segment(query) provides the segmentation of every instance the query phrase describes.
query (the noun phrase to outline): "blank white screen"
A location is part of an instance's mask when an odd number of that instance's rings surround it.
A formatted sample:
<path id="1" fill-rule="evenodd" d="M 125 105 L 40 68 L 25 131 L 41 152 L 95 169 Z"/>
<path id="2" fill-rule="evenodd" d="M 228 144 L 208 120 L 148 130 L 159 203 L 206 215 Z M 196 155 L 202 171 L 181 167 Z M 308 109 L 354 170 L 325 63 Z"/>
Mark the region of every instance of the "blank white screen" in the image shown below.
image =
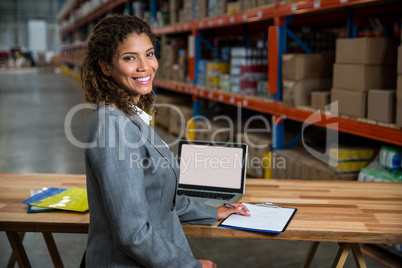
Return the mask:
<path id="1" fill-rule="evenodd" d="M 228 188 L 241 189 L 242 173 L 242 163 L 243 161 L 241 148 L 224 147 L 187 144 L 183 144 L 181 149 L 180 168 L 180 182 L 181 184 Z"/>

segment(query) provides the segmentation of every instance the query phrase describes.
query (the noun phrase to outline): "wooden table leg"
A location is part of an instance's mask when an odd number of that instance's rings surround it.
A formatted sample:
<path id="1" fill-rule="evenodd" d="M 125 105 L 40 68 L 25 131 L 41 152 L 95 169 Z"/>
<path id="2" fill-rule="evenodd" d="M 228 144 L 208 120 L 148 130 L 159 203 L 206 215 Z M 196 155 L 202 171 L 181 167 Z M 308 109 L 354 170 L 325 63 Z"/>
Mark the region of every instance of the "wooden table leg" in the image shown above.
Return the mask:
<path id="1" fill-rule="evenodd" d="M 343 267 L 344 264 L 351 248 L 351 244 L 344 243 L 340 243 L 339 245 L 340 247 L 338 251 L 337 255 L 332 266 L 332 268 L 339 268 Z"/>
<path id="2" fill-rule="evenodd" d="M 19 266 L 19 268 L 30 268 L 31 266 L 30 264 L 24 248 L 22 242 L 21 238 L 18 232 L 14 231 L 6 231 L 6 234 L 13 251 L 16 260 Z"/>
<path id="3" fill-rule="evenodd" d="M 15 258 L 14 252 L 11 252 L 11 253 L 8 264 L 7 263 L 7 268 L 13 268 L 16 261 L 16 256 Z M 25 232 L 20 232 L 19 234 L 21 241 L 22 242 L 25 235 Z"/>
<path id="4" fill-rule="evenodd" d="M 303 265 L 302 263 L 302 268 L 308 268 L 310 265 L 312 261 L 316 251 L 319 244 L 319 242 L 312 242 L 304 260 Z"/>
<path id="5" fill-rule="evenodd" d="M 48 232 L 44 232 L 42 233 L 48 249 L 50 255 L 55 268 L 62 268 L 64 267 L 61 259 L 56 245 L 54 239 L 52 235 L 53 234 Z"/>
<path id="6" fill-rule="evenodd" d="M 360 245 L 356 243 L 357 244 L 352 244 L 352 250 L 355 261 L 358 268 L 367 268 L 366 264 L 363 257 L 361 250 Z"/>

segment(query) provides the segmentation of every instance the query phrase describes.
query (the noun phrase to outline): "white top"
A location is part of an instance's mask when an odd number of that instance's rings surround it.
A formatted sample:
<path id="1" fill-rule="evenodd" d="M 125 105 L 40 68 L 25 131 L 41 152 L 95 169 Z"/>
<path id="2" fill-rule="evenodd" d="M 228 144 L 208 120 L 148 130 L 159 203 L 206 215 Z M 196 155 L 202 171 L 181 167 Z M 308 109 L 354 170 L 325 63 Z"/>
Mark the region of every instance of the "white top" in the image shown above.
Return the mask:
<path id="1" fill-rule="evenodd" d="M 152 116 L 145 112 L 141 109 L 138 107 L 135 108 L 139 111 L 138 116 L 148 125 L 150 125 L 150 121 L 152 120 Z"/>
<path id="2" fill-rule="evenodd" d="M 150 125 L 150 121 L 151 121 L 153 117 L 138 107 L 136 107 L 137 111 L 139 111 L 138 116 L 148 125 Z M 169 148 L 169 147 L 166 143 L 166 142 L 162 140 L 165 145 Z"/>

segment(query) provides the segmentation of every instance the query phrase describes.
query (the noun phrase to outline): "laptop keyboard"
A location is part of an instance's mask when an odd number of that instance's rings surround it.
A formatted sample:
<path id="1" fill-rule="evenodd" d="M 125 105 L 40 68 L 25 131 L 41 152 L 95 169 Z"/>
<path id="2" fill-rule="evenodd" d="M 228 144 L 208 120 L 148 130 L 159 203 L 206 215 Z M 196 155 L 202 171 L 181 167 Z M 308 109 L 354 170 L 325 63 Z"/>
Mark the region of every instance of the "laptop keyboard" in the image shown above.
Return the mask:
<path id="1" fill-rule="evenodd" d="M 235 196 L 234 194 L 213 193 L 209 192 L 198 191 L 182 190 L 181 190 L 179 189 L 177 193 L 180 195 L 184 195 L 196 197 L 208 198 L 215 199 L 224 200 L 228 200 Z"/>

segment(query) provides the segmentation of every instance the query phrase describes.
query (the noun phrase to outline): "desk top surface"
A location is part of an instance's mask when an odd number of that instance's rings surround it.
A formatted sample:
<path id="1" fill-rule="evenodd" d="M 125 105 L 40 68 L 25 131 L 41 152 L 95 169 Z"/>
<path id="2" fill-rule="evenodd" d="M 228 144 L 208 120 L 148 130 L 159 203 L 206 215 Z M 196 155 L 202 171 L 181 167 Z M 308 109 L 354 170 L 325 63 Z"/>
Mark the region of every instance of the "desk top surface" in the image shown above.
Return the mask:
<path id="1" fill-rule="evenodd" d="M 246 179 L 246 193 L 240 201 L 253 203 L 264 202 L 272 202 L 287 207 L 298 208 L 297 212 L 284 233 L 276 234 L 238 230 L 217 227 L 218 222 L 211 226 L 191 225 L 182 225 L 187 236 L 198 237 L 293 240 L 368 243 L 381 243 L 402 244 L 402 183 L 378 182 L 283 180 Z M 29 190 L 45 187 L 85 187 L 85 175 L 49 174 L 28 174 L 2 173 L 0 177 L 0 231 L 54 232 L 69 233 L 84 233 L 88 231 L 89 213 L 67 212 L 27 213 L 27 205 L 21 202 L 29 197 Z"/>

